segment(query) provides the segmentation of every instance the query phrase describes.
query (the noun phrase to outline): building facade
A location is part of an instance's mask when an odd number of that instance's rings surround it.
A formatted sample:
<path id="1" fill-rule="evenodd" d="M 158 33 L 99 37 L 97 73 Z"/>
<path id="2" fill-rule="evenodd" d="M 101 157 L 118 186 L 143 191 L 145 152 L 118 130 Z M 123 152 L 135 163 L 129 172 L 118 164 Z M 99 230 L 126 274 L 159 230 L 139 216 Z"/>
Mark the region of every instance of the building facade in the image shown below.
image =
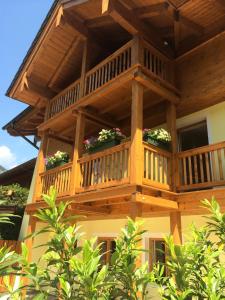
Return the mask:
<path id="1" fill-rule="evenodd" d="M 33 218 L 36 208 L 45 207 L 41 195 L 48 192 L 50 185 L 56 186 L 59 201 L 72 201 L 70 213 L 86 215 L 86 220 L 82 224 L 87 237 L 96 236 L 104 243 L 105 249 L 113 250 L 114 244 L 113 240 L 125 224 L 127 215 L 132 218 L 144 218 L 147 232 L 143 239 L 143 246 L 151 250 L 155 254 L 151 257 L 150 266 L 154 260 L 162 259 L 156 249 L 165 247 L 162 240 L 164 235 L 172 234 L 176 243 L 180 244 L 193 220 L 199 227 L 204 224 L 204 211 L 201 206 L 201 200 L 215 196 L 224 210 L 225 204 L 225 131 L 223 124 L 225 116 L 225 9 L 223 1 L 182 1 L 100 0 L 70 1 L 55 1 L 33 44 L 7 92 L 9 97 L 25 102 L 34 108 L 33 119 L 40 112 L 45 114 L 45 118 L 35 118 L 35 128 L 28 115 L 24 123 L 23 131 L 31 126 L 41 140 L 41 144 L 33 178 L 32 195 L 26 209 L 29 219 L 28 230 L 32 231 L 43 226 Z M 90 153 L 85 150 L 83 140 L 98 136 L 99 130 L 119 128 L 127 137 L 116 145 Z M 142 140 L 144 128 L 164 128 L 171 134 L 171 144 L 169 149 L 164 149 Z M 58 151 L 66 152 L 69 156 L 69 162 L 46 171 L 45 159 Z M 150 259 L 146 254 L 142 260 Z M 33 250 L 33 257 L 39 255 Z"/>

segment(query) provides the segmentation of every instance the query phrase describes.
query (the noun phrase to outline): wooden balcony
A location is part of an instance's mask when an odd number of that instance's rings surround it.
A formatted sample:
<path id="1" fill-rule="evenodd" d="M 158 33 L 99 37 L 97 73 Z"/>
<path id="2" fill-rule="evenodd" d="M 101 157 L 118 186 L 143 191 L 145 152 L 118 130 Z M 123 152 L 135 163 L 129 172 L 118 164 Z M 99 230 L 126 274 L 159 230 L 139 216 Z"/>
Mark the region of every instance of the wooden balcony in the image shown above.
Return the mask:
<path id="1" fill-rule="evenodd" d="M 130 41 L 121 48 L 98 64 L 92 69 L 87 72 L 72 84 L 52 99 L 50 101 L 48 108 L 47 107 L 46 121 L 56 116 L 64 111 L 68 108 L 73 106 L 83 98 L 88 97 L 97 92 L 111 82 L 130 71 L 135 67 L 141 67 L 145 73 L 152 77 L 155 81 L 160 82 L 161 85 L 169 89 L 174 90 L 174 73 L 173 62 L 159 52 L 147 43 L 139 39 L 135 39 Z"/>
<path id="2" fill-rule="evenodd" d="M 76 194 L 81 194 L 85 192 L 97 191 L 111 187 L 116 187 L 130 184 L 130 167 L 132 162 L 130 160 L 130 152 L 131 142 L 126 142 L 114 147 L 90 155 L 86 154 L 78 160 L 80 171 L 80 179 L 76 178 L 77 185 L 76 188 Z M 225 185 L 225 142 L 223 142 L 177 153 L 176 158 L 178 169 L 178 181 L 176 186 L 178 191 L 192 191 L 198 189 L 207 189 L 212 187 Z M 143 163 L 142 184 L 159 190 L 172 191 L 172 178 L 177 175 L 172 173 L 172 154 L 169 152 L 143 142 L 142 152 L 143 156 Z M 73 196 L 71 190 L 73 174 L 72 173 L 72 162 L 71 162 L 60 167 L 44 172 L 40 175 L 41 179 L 41 184 L 40 193 L 47 193 L 51 185 L 55 186 L 57 190 L 59 199 L 66 196 Z M 40 195 L 37 195 L 37 199 L 40 199 Z"/>

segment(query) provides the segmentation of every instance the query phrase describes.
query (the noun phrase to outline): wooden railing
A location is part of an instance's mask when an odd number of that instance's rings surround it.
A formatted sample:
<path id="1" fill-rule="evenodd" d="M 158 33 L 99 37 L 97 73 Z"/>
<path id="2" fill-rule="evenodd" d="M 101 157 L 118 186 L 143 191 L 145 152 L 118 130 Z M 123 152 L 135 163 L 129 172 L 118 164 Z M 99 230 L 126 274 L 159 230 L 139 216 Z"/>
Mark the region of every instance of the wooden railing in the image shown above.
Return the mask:
<path id="1" fill-rule="evenodd" d="M 180 182 L 178 188 L 180 190 L 186 190 L 212 187 L 221 185 L 225 185 L 225 142 L 221 142 L 223 143 L 219 143 L 193 149 L 178 153 L 178 158 L 180 174 Z"/>
<path id="2" fill-rule="evenodd" d="M 173 84 L 174 81 L 173 74 L 174 69 L 171 61 L 158 51 L 152 47 L 146 42 L 139 39 L 135 39 L 130 41 L 85 74 L 83 78 L 76 81 L 51 100 L 50 101 L 47 111 L 47 115 L 46 119 L 49 119 L 53 117 L 57 114 L 63 111 L 68 107 L 72 105 L 81 98 L 90 94 L 110 81 L 126 71 L 134 65 L 139 64 L 149 72 L 153 76 L 157 79 L 164 82 L 166 84 Z M 139 59 L 136 57 L 136 42 L 140 46 L 141 52 Z"/>
<path id="3" fill-rule="evenodd" d="M 20 241 L 10 240 L 0 240 L 0 248 L 6 247 L 11 249 L 9 250 L 14 252 L 19 253 L 21 252 L 21 243 Z M 5 290 L 4 278 L 2 277 L 0 277 L 0 293 L 3 293 Z M 10 285 L 13 286 L 15 281 L 15 275 L 11 274 L 9 276 Z"/>
<path id="4" fill-rule="evenodd" d="M 85 95 L 87 95 L 94 91 L 127 70 L 131 67 L 131 58 L 132 40 L 125 45 L 103 61 L 94 68 L 91 70 L 86 74 L 85 83 Z"/>
<path id="5" fill-rule="evenodd" d="M 165 82 L 172 84 L 174 83 L 174 76 L 173 71 L 174 73 L 173 66 L 171 60 L 170 60 L 155 49 L 146 42 L 142 42 L 143 52 L 143 65 L 148 71 L 152 73 L 153 76 Z"/>
<path id="6" fill-rule="evenodd" d="M 50 186 L 54 185 L 56 189 L 58 196 L 63 196 L 70 195 L 71 182 L 72 164 L 73 163 L 68 163 L 66 164 L 47 171 L 40 174 L 41 180 L 41 194 L 47 194 L 49 191 Z M 40 200 L 41 195 L 38 195 Z"/>
<path id="7" fill-rule="evenodd" d="M 80 188 L 78 191 L 82 192 L 83 191 L 92 190 L 98 188 L 103 188 L 111 186 L 115 186 L 130 182 L 129 181 L 130 172 L 129 169 L 130 146 L 130 142 L 127 142 L 103 151 L 99 152 L 95 154 L 89 155 L 83 157 L 79 160 L 81 171 L 81 175 Z"/>
<path id="8" fill-rule="evenodd" d="M 47 119 L 51 118 L 57 114 L 63 111 L 68 107 L 75 103 L 79 98 L 80 100 L 80 80 L 78 80 L 75 82 L 60 93 L 51 100 L 48 108 Z"/>
<path id="9" fill-rule="evenodd" d="M 144 165 L 143 184 L 144 184 L 168 190 L 170 189 L 171 179 L 171 153 L 149 144 L 145 143 L 143 143 L 144 151 Z"/>

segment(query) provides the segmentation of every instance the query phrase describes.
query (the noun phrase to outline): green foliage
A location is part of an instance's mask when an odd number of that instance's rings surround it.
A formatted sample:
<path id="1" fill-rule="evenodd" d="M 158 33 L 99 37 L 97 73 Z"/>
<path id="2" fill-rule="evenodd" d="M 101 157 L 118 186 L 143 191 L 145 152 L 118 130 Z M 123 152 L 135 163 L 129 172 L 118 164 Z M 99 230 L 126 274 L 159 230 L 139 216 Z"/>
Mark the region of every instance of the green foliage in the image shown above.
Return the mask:
<path id="1" fill-rule="evenodd" d="M 149 274 L 147 264 L 140 265 L 140 255 L 143 251 L 140 246 L 143 233 L 141 229 L 142 223 L 128 219 L 126 227 L 122 229 L 120 236 L 116 239 L 116 248 L 111 258 L 110 265 L 101 266 L 101 245 L 97 244 L 96 238 L 85 241 L 78 225 L 70 225 L 76 221 L 77 216 L 67 217 L 66 211 L 70 203 L 56 203 L 56 192 L 52 187 L 49 195 L 44 195 L 44 200 L 49 207 L 45 209 L 40 209 L 36 215 L 38 219 L 46 223 L 45 227 L 32 235 L 34 237 L 48 232 L 51 239 L 39 247 L 45 246 L 45 251 L 37 264 L 28 262 L 29 249 L 22 243 L 22 254 L 18 255 L 5 248 L 0 249 L 0 276 L 4 276 L 5 285 L 10 295 L 10 299 L 22 300 L 22 289 L 36 293 L 33 300 L 47 300 L 51 295 L 57 299 L 68 300 L 72 299 L 85 300 L 136 300 L 140 299 L 144 300 L 151 299 L 149 289 L 150 283 L 156 283 L 159 287 L 162 299 L 179 300 L 203 300 L 207 299 L 214 300 L 225 299 L 225 268 L 220 257 L 224 254 L 224 235 L 225 231 L 224 216 L 221 212 L 219 205 L 213 198 L 211 202 L 206 200 L 202 203 L 206 209 L 210 210 L 211 217 L 207 217 L 207 226 L 199 230 L 193 225 L 191 239 L 181 246 L 174 244 L 172 237 L 167 237 L 166 241 L 168 252 L 167 266 L 156 264 L 153 271 Z M 17 291 L 13 291 L 7 276 L 14 272 L 28 280 Z M 164 276 L 165 266 L 169 275 Z M 213 243 L 212 235 L 218 239 Z"/>
<path id="2" fill-rule="evenodd" d="M 28 196 L 29 190 L 26 188 L 21 187 L 19 184 L 11 184 L 13 185 L 4 186 L 0 186 L 0 205 L 10 206 L 14 206 L 15 207 L 15 211 L 14 215 L 10 214 L 0 214 L 0 239 L 7 240 L 17 240 L 18 238 L 19 233 L 24 212 L 24 206 L 26 203 Z M 15 217 L 15 215 L 19 216 L 20 217 Z"/>
<path id="3" fill-rule="evenodd" d="M 141 249 L 140 244 L 142 240 L 142 234 L 146 231 L 141 231 L 140 228 L 143 222 L 135 222 L 128 218 L 127 226 L 122 229 L 122 233 L 116 241 L 116 250 L 112 256 L 111 268 L 112 276 L 115 280 L 116 284 L 112 291 L 113 299 L 119 298 L 117 299 L 129 299 L 133 300 L 140 299 L 140 294 L 142 299 L 145 299 L 147 295 L 147 287 L 150 280 L 150 275 L 148 271 L 148 263 L 141 265 L 143 266 L 138 266 L 138 261 L 140 260 L 140 256 L 143 250 Z"/>
<path id="4" fill-rule="evenodd" d="M 168 250 L 168 258 L 166 266 L 170 276 L 166 278 L 158 274 L 163 271 L 159 268 L 154 272 L 155 280 L 160 286 L 161 293 L 163 299 L 209 299 L 214 300 L 221 299 L 225 299 L 225 269 L 224 264 L 222 261 L 222 255 L 224 255 L 225 216 L 221 213 L 219 204 L 213 198 L 212 201 L 204 200 L 203 203 L 204 207 L 210 211 L 211 216 L 206 218 L 209 220 L 207 226 L 199 230 L 193 224 L 191 232 L 191 239 L 182 245 L 175 245 L 171 236 L 166 238 L 166 242 Z M 216 238 L 219 242 L 212 242 Z"/>
<path id="5" fill-rule="evenodd" d="M 14 206 L 23 207 L 26 203 L 28 196 L 29 190 L 26 188 L 21 187 L 19 184 L 11 184 L 13 185 L 4 186 L 0 186 L 0 200 L 3 201 L 4 201 L 4 205 L 10 205 Z"/>

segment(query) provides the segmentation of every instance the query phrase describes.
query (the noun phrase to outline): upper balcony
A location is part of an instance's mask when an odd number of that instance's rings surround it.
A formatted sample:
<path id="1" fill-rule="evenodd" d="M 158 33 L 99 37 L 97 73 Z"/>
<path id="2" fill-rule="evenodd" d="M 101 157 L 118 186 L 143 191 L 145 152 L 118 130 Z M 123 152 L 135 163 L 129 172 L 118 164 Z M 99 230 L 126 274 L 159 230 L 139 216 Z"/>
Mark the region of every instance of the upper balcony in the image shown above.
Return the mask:
<path id="1" fill-rule="evenodd" d="M 108 93 L 113 93 L 115 88 L 121 85 L 124 90 L 126 83 L 134 78 L 142 83 L 148 88 L 160 96 L 165 97 L 166 93 L 173 101 L 179 101 L 179 93 L 176 89 L 174 83 L 174 65 L 172 61 L 151 46 L 146 42 L 139 38 L 134 38 L 100 63 L 90 70 L 81 74 L 81 77 L 52 99 L 50 101 L 47 107 L 45 122 L 39 127 L 39 132 L 55 126 L 56 123 L 59 118 L 63 119 L 72 114 L 73 109 L 88 106 L 91 98 L 92 103 L 96 99 Z"/>

